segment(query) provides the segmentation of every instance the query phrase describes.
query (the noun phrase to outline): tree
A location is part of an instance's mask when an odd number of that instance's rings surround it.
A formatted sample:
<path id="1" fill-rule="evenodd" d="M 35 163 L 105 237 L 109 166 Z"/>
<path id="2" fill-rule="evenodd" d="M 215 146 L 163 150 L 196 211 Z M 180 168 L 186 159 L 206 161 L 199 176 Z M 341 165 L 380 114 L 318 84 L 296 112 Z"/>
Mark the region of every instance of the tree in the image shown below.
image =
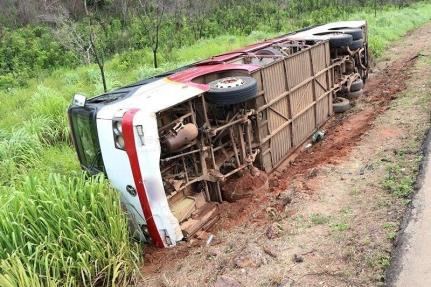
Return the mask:
<path id="1" fill-rule="evenodd" d="M 188 14 L 187 16 L 193 31 L 194 39 L 197 40 L 203 37 L 203 34 L 207 17 L 213 11 L 217 5 L 216 1 L 206 1 L 188 0 L 187 7 Z"/>
<path id="2" fill-rule="evenodd" d="M 275 29 L 277 32 L 281 31 L 282 27 L 282 20 L 283 14 L 282 16 L 282 11 L 287 11 L 288 9 L 288 5 L 287 0 L 278 0 L 276 1 L 275 2 L 276 11 L 275 15 L 276 19 Z"/>
<path id="3" fill-rule="evenodd" d="M 90 45 L 90 51 L 97 65 L 98 65 L 101 76 L 104 92 L 107 92 L 107 87 L 105 73 L 105 58 L 107 46 L 106 43 L 108 34 L 106 29 L 100 29 L 100 25 L 95 25 L 94 20 L 90 17 L 88 20 L 88 30 L 89 28 L 88 34 Z"/>
<path id="4" fill-rule="evenodd" d="M 170 0 L 139 0 L 139 11 L 138 15 L 140 18 L 142 23 L 142 27 L 146 30 L 152 51 L 153 55 L 153 63 L 155 68 L 158 68 L 158 60 L 157 56 L 160 45 L 160 36 L 161 26 L 165 23 L 166 17 L 165 19 L 166 12 L 170 10 L 173 6 Z"/>
<path id="5" fill-rule="evenodd" d="M 57 16 L 55 17 L 57 26 L 53 31 L 55 36 L 62 45 L 68 49 L 72 50 L 79 59 L 79 60 L 85 64 L 96 63 L 99 69 L 102 83 L 104 91 L 107 92 L 107 88 L 105 72 L 105 60 L 108 48 L 107 43 L 109 32 L 104 22 L 98 13 L 98 5 L 97 1 L 93 1 L 93 5 L 89 6 L 86 0 L 84 0 L 84 7 L 86 15 L 85 19 L 80 24 L 70 18 L 69 13 L 62 5 L 57 6 L 56 9 Z"/>

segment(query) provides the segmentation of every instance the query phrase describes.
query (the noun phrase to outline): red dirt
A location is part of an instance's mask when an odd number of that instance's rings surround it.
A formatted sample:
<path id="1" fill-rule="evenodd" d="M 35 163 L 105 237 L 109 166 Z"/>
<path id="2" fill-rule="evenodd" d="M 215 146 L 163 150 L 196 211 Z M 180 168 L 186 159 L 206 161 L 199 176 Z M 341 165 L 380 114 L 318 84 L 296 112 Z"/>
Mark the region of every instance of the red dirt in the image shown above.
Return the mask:
<path id="1" fill-rule="evenodd" d="M 250 197 L 256 193 L 265 192 L 264 190 L 268 182 L 268 178 L 266 174 L 258 171 L 254 176 L 251 172 L 246 172 L 239 177 L 231 178 L 221 186 L 222 191 L 224 200 L 231 202 L 241 199 Z"/>
<path id="2" fill-rule="evenodd" d="M 300 177 L 303 185 L 301 189 L 306 193 L 313 192 L 310 170 L 325 164 L 335 164 L 340 162 L 349 154 L 359 141 L 362 135 L 370 129 L 376 117 L 387 109 L 391 101 L 396 98 L 396 94 L 406 89 L 406 81 L 409 77 L 407 71 L 414 63 L 417 56 L 411 58 L 398 60 L 375 76 L 369 79 L 364 90 L 365 108 L 361 110 L 356 110 L 335 116 L 328 121 L 323 128 L 326 132 L 325 139 L 303 152 L 300 152 L 296 159 L 281 171 L 274 172 L 271 176 L 276 181 L 272 181 L 271 192 L 257 194 L 252 198 L 247 198 L 231 203 L 224 202 L 220 205 L 221 217 L 217 224 L 209 232 L 216 235 L 219 230 L 227 230 L 233 227 L 238 226 L 247 222 L 259 225 L 266 224 L 268 220 L 265 207 L 274 195 L 284 191 L 294 179 Z M 192 239 L 191 241 L 172 249 L 165 249 L 147 248 L 146 253 L 144 270 L 146 274 L 160 271 L 165 262 L 171 262 L 186 257 L 191 251 L 193 246 L 201 246 L 201 241 Z M 272 205 L 276 207 L 277 203 Z"/>
<path id="3" fill-rule="evenodd" d="M 390 102 L 394 99 L 396 94 L 406 89 L 406 81 L 408 77 L 407 71 L 414 63 L 417 56 L 406 60 L 394 62 L 391 66 L 382 71 L 378 76 L 372 78 L 368 81 L 364 91 L 366 108 L 362 110 L 341 115 L 330 119 L 323 129 L 327 131 L 325 140 L 315 145 L 308 151 L 306 156 L 298 157 L 283 173 L 288 174 L 284 177 L 300 174 L 302 174 L 311 168 L 327 163 L 336 163 L 343 159 L 357 144 L 360 138 L 370 127 L 377 116 L 385 111 L 388 107 Z"/>

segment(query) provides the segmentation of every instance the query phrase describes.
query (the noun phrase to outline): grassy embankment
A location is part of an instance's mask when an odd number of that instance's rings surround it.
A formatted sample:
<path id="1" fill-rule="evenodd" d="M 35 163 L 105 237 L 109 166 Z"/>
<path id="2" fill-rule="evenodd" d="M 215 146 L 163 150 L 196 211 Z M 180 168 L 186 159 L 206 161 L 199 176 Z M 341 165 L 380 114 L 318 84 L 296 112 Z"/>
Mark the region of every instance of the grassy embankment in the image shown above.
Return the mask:
<path id="1" fill-rule="evenodd" d="M 90 96 L 98 94 L 102 91 L 97 66 L 85 66 L 72 70 L 62 69 L 30 81 L 26 88 L 18 87 L 0 91 L 0 196 L 2 200 L 0 212 L 0 286 L 63 286 L 90 285 L 104 281 L 105 285 L 112 281 L 117 285 L 125 285 L 134 274 L 140 255 L 140 247 L 130 243 L 127 237 L 127 226 L 119 205 L 117 195 L 102 178 L 88 179 L 81 173 L 73 150 L 70 145 L 65 112 L 72 96 L 76 91 Z M 248 36 L 235 37 L 226 35 L 211 39 L 198 41 L 195 45 L 177 50 L 164 57 L 164 63 L 159 70 L 152 69 L 150 51 L 137 51 L 116 56 L 107 63 L 108 85 L 111 89 L 181 65 L 254 42 L 269 36 L 269 32 L 255 32 Z M 376 18 L 371 11 L 362 11 L 344 18 L 355 19 L 367 19 L 370 27 L 370 46 L 377 57 L 391 42 L 403 36 L 407 31 L 419 26 L 431 19 L 431 4 L 419 4 L 402 10 L 389 8 L 379 11 Z M 296 28 L 293 24 L 288 29 Z"/>

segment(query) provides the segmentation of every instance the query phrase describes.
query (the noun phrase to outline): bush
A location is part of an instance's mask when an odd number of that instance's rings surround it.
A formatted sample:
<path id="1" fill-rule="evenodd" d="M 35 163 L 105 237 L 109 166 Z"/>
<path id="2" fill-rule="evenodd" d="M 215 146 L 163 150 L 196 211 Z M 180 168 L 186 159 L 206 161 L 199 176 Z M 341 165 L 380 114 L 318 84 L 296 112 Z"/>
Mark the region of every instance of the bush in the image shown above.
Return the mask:
<path id="1" fill-rule="evenodd" d="M 50 28 L 39 26 L 33 27 L 30 26 L 14 30 L 5 29 L 0 40 L 0 88 L 10 87 L 12 85 L 24 85 L 28 79 L 32 77 L 37 76 L 40 71 L 53 69 L 59 67 L 66 66 L 70 67 L 76 64 L 76 59 L 72 52 L 65 50 L 60 43 L 54 40 Z"/>

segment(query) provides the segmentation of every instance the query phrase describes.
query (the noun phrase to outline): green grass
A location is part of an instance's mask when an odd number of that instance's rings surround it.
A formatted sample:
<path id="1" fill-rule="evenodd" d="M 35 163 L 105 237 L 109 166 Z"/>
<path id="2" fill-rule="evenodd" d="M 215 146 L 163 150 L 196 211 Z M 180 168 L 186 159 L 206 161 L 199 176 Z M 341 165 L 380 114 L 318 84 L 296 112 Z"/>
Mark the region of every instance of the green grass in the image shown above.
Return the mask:
<path id="1" fill-rule="evenodd" d="M 125 287 L 135 273 L 138 247 L 129 243 L 126 220 L 122 213 L 116 192 L 111 190 L 103 178 L 86 179 L 83 175 L 72 178 L 56 175 L 51 175 L 46 178 L 38 177 L 24 177 L 19 185 L 9 188 L 2 196 L 0 230 L 0 255 L 3 274 L 0 278 L 0 286 L 31 286 L 33 279 L 27 285 L 23 279 L 39 274 L 42 285 L 48 285 L 54 282 L 60 286 L 97 285 L 98 282 L 104 286 L 115 284 Z M 17 270 L 15 266 L 24 266 L 24 270 Z"/>
<path id="2" fill-rule="evenodd" d="M 333 218 L 329 224 L 330 229 L 334 232 L 336 233 L 345 231 L 349 229 L 350 227 L 349 222 L 351 222 L 352 214 L 352 209 L 349 207 L 345 207 L 340 210 L 340 211 L 338 216 Z"/>
<path id="3" fill-rule="evenodd" d="M 431 19 L 431 5 L 427 3 L 419 3 L 410 7 L 401 9 L 392 8 L 385 11 L 379 11 L 376 18 L 371 10 L 360 12 L 349 18 L 354 19 L 367 19 L 369 26 L 369 34 L 370 32 L 369 42 L 373 55 L 379 58 L 383 54 L 386 48 L 403 36 L 409 31 L 423 24 Z"/>
<path id="4" fill-rule="evenodd" d="M 381 252 L 381 253 L 371 256 L 366 260 L 368 265 L 371 267 L 376 268 L 378 268 L 382 270 L 386 269 L 390 264 L 390 255 L 385 252 Z"/>
<path id="5" fill-rule="evenodd" d="M 401 198 L 409 198 L 413 191 L 419 164 L 421 160 L 421 156 L 408 152 L 402 151 L 397 151 L 394 160 L 386 169 L 386 175 L 383 180 L 382 185 L 385 189 L 395 196 Z"/>
<path id="6" fill-rule="evenodd" d="M 348 223 L 342 222 L 336 222 L 338 223 L 334 223 L 330 224 L 330 226 L 333 231 L 337 231 L 340 232 L 348 230 L 350 226 L 349 225 Z"/>
<path id="7" fill-rule="evenodd" d="M 383 227 L 386 232 L 386 235 L 387 239 L 391 240 L 395 240 L 395 239 L 397 235 L 398 228 L 398 224 L 394 222 L 388 222 L 384 224 Z"/>
<path id="8" fill-rule="evenodd" d="M 312 224 L 316 225 L 320 225 L 328 223 L 330 219 L 329 217 L 319 213 L 314 213 L 310 215 L 310 220 Z"/>
<path id="9" fill-rule="evenodd" d="M 74 93 L 78 92 L 90 96 L 102 93 L 102 88 L 97 67 L 91 65 L 70 69 L 59 69 L 50 74 L 43 74 L 29 81 L 27 87 L 14 87 L 0 91 L 0 196 L 1 200 L 0 219 L 0 286 L 84 286 L 101 285 L 122 286 L 127 285 L 136 273 L 142 250 L 128 239 L 126 219 L 120 207 L 118 194 L 110 188 L 106 180 L 99 178 L 91 179 L 82 174 L 69 140 L 66 113 L 67 107 Z M 268 33 L 254 32 L 247 36 L 222 35 L 216 38 L 200 40 L 190 47 L 186 47 L 161 55 L 161 66 L 158 70 L 151 67 L 151 52 L 147 50 L 129 52 L 113 57 L 106 64 L 108 88 L 112 89 L 167 70 L 275 35 Z M 345 18 L 368 20 L 370 27 L 370 45 L 375 55 L 380 56 L 390 44 L 410 30 L 430 20 L 431 16 L 431 4 L 418 4 L 401 10 L 391 8 L 379 12 L 375 19 L 371 11 L 353 14 Z M 410 192 L 411 180 L 397 181 L 401 171 L 394 166 L 386 179 L 390 187 L 397 186 L 393 193 L 403 195 Z M 343 220 L 330 225 L 333 230 L 342 231 L 349 227 Z M 328 222 L 323 216 L 313 215 L 310 219 L 313 224 L 323 224 Z M 289 22 L 286 33 L 297 24 Z"/>

